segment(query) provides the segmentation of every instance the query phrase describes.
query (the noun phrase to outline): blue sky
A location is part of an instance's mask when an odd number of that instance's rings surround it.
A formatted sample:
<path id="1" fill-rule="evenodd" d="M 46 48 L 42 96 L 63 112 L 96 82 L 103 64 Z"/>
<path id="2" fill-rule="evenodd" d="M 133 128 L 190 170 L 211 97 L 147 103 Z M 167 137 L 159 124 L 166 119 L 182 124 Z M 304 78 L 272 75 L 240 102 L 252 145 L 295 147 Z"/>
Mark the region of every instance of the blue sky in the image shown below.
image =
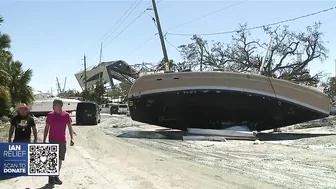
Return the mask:
<path id="1" fill-rule="evenodd" d="M 111 28 L 134 1 L 111 1 L 68 1 L 62 0 L 58 1 L 48 0 L 33 1 L 27 0 L 16 1 L 12 0 L 0 0 L 0 15 L 4 17 L 5 21 L 0 30 L 10 35 L 12 40 L 12 51 L 14 58 L 23 62 L 25 68 L 31 68 L 34 73 L 31 84 L 36 89 L 45 91 L 51 88 L 56 89 L 56 76 L 62 81 L 67 77 L 67 83 L 66 88 L 80 88 L 73 74 L 83 69 L 82 60 L 83 54 L 87 54 L 88 66 L 97 64 L 99 57 L 99 41 L 107 31 Z M 239 1 L 182 1 L 162 0 L 158 5 L 159 14 L 164 33 L 170 28 L 169 32 L 176 33 L 208 33 L 226 31 L 236 29 L 239 23 L 247 23 L 250 27 L 274 22 L 311 13 L 324 9 L 336 6 L 336 1 L 247 1 L 228 9 L 175 29 L 174 27 L 184 23 L 233 4 Z M 135 18 L 142 12 L 151 5 L 151 1 L 144 0 L 118 29 L 107 39 L 103 38 L 103 61 L 115 60 L 119 59 L 124 60 L 130 64 L 135 64 L 143 62 L 157 62 L 163 58 L 159 39 L 157 35 L 142 47 L 137 48 L 154 35 L 157 31 L 149 14 L 144 14 L 115 39 L 110 41 Z M 329 59 L 322 64 L 316 62 L 310 66 L 313 73 L 323 70 L 335 74 L 336 44 L 335 32 L 336 28 L 336 21 L 332 21 L 336 16 L 336 9 L 328 12 L 287 23 L 293 31 L 302 31 L 307 26 L 319 21 L 323 24 L 321 30 L 324 34 L 324 39 L 329 50 Z M 167 35 L 169 42 L 176 46 L 190 42 L 190 36 L 175 36 Z M 166 43 L 169 59 L 180 60 L 180 53 L 173 47 Z M 231 35 L 224 35 L 204 36 L 204 39 L 226 42 L 230 41 Z M 253 37 L 267 42 L 268 38 L 261 29 L 252 32 Z M 150 15 L 154 15 L 151 11 L 147 11 Z"/>

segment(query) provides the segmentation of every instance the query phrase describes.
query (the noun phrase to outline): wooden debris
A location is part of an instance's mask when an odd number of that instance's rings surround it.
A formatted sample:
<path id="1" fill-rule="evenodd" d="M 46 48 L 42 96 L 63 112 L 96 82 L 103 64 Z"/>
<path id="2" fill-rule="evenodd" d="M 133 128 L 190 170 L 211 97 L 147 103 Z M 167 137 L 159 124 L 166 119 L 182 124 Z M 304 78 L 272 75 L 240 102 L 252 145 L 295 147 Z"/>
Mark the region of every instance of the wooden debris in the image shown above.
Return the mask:
<path id="1" fill-rule="evenodd" d="M 226 141 L 225 137 L 217 136 L 207 136 L 193 135 L 189 135 L 187 136 L 183 136 L 183 140 L 185 141 L 186 140 L 202 140 L 215 141 L 219 141 L 226 142 Z"/>

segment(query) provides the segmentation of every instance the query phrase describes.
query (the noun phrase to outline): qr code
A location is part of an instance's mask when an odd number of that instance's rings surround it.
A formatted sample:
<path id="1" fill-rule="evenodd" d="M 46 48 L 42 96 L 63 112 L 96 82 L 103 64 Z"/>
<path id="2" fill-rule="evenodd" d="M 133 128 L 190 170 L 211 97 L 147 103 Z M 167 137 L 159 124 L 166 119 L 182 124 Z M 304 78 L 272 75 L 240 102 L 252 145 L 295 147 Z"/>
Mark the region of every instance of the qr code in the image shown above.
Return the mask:
<path id="1" fill-rule="evenodd" d="M 57 144 L 28 144 L 28 175 L 58 175 L 59 173 L 59 145 Z"/>

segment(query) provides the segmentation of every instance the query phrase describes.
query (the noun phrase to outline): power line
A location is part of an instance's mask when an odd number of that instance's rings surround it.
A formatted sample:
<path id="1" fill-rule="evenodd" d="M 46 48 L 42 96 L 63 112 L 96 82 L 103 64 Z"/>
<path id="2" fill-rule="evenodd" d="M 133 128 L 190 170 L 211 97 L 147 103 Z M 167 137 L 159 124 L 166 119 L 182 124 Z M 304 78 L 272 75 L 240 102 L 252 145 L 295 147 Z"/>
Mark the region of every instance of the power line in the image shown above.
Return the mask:
<path id="1" fill-rule="evenodd" d="M 140 0 L 135 6 L 121 22 L 107 37 L 103 42 L 105 41 L 118 29 L 125 21 L 133 12 L 140 4 L 143 0 Z M 89 59 L 95 55 L 98 51 L 96 51 L 96 52 L 92 54 L 89 58 Z M 106 46 L 105 44 L 104 48 Z"/>
<path id="2" fill-rule="evenodd" d="M 157 35 L 159 34 L 157 33 L 156 33 L 153 35 L 143 43 L 137 47 L 137 48 L 132 51 L 126 56 L 128 57 L 132 54 L 138 50 L 150 41 Z M 157 29 L 157 26 L 155 18 L 150 14 L 146 11 L 145 10 L 146 15 L 148 15 L 150 17 L 154 24 Z M 151 10 L 151 8 L 152 6 L 146 9 L 147 10 Z M 162 0 L 160 2 L 159 0 L 156 4 L 160 3 Z"/>
<path id="3" fill-rule="evenodd" d="M 184 23 L 168 29 L 167 31 L 178 28 L 191 23 L 202 19 L 208 16 L 215 14 L 224 10 L 226 10 L 230 8 L 240 4 L 248 0 L 243 0 L 225 7 L 210 13 L 204 15 L 195 19 Z"/>
<path id="4" fill-rule="evenodd" d="M 159 34 L 157 33 L 156 33 L 153 35 L 143 43 L 137 47 L 137 48 L 132 51 L 130 51 L 132 52 L 128 54 L 127 57 L 128 57 L 135 52 L 145 45 L 150 41 L 156 36 Z"/>
<path id="5" fill-rule="evenodd" d="M 108 45 L 121 34 L 129 27 L 138 19 L 144 14 L 146 10 L 144 11 L 140 14 L 130 23 L 122 30 L 113 38 L 105 45 L 103 46 L 106 47 Z"/>
<path id="6" fill-rule="evenodd" d="M 177 47 L 168 41 L 166 37 L 165 36 L 165 41 L 171 46 L 178 52 L 181 53 L 181 51 L 177 48 L 179 47 Z"/>
<path id="7" fill-rule="evenodd" d="M 137 0 L 135 0 L 132 4 L 124 13 L 114 25 L 100 38 L 95 45 L 92 45 L 96 47 L 94 49 L 98 48 L 96 46 L 101 43 L 101 42 L 104 38 L 112 29 L 116 27 L 116 26 L 129 11 L 132 7 L 136 4 Z"/>
<path id="8" fill-rule="evenodd" d="M 157 29 L 157 26 L 155 18 L 147 12 L 145 12 L 147 16 L 148 15 L 150 17 L 154 24 Z M 148 10 L 148 9 L 147 8 L 147 10 Z"/>
<path id="9" fill-rule="evenodd" d="M 138 19 L 144 14 L 146 10 L 144 11 L 140 14 L 131 22 L 122 30 L 113 38 L 106 44 L 105 44 L 103 48 L 105 48 L 107 46 L 113 41 L 120 35 L 129 27 Z"/>
<path id="10" fill-rule="evenodd" d="M 304 18 L 316 15 L 322 13 L 330 11 L 334 9 L 336 9 L 336 7 L 333 7 L 326 9 L 312 13 L 305 15 L 280 21 L 268 24 L 252 27 L 245 29 L 248 30 L 252 30 L 261 28 L 265 27 L 270 26 L 281 24 L 293 21 Z M 184 36 L 189 36 L 198 35 L 202 36 L 213 35 L 218 35 L 229 34 L 239 32 L 239 30 L 233 30 L 229 31 L 220 32 L 210 33 L 196 34 L 192 34 L 174 33 L 169 33 L 168 31 L 167 35 Z"/>
<path id="11" fill-rule="evenodd" d="M 149 3 L 151 6 L 148 7 L 148 9 L 152 9 L 153 7 L 153 5 L 150 4 L 153 4 L 151 2 Z M 164 0 L 160 0 L 156 2 L 156 5 L 163 1 Z"/>
<path id="12" fill-rule="evenodd" d="M 151 18 L 152 18 L 154 17 L 147 12 L 144 12 Z"/>
<path id="13" fill-rule="evenodd" d="M 152 5 L 150 6 L 141 13 L 128 25 L 120 32 L 111 40 L 105 45 L 104 46 L 103 48 L 107 46 L 108 45 L 121 34 L 130 26 L 145 13 L 147 13 L 149 17 L 150 16 L 153 19 L 153 17 L 149 14 L 145 11 L 150 10 L 152 10 L 153 5 L 152 7 Z M 118 26 L 104 41 L 108 39 L 117 28 L 119 28 L 119 27 L 127 18 L 134 10 L 143 0 L 140 0 L 140 1 L 132 10 L 127 16 Z M 90 59 L 96 55 L 99 51 L 98 49 L 96 52 L 91 55 L 88 59 Z M 158 4 L 164 0 L 159 0 L 161 1 L 156 2 L 156 4 Z M 155 20 L 154 18 L 154 23 L 156 26 Z M 153 37 L 158 34 L 154 34 L 156 35 L 152 36 Z M 134 5 L 132 5 L 129 9 L 133 6 Z M 149 41 L 150 41 L 149 39 L 146 43 Z M 133 3 L 134 4 L 136 1 Z"/>
<path id="14" fill-rule="evenodd" d="M 133 12 L 140 4 L 143 0 L 140 0 L 133 9 L 129 13 L 121 22 L 107 37 L 103 42 L 104 42 L 118 29 Z M 90 60 L 92 56 L 93 58 L 95 54 L 96 55 L 99 51 L 96 51 L 92 54 L 91 53 L 91 57 L 90 55 L 89 58 Z"/>

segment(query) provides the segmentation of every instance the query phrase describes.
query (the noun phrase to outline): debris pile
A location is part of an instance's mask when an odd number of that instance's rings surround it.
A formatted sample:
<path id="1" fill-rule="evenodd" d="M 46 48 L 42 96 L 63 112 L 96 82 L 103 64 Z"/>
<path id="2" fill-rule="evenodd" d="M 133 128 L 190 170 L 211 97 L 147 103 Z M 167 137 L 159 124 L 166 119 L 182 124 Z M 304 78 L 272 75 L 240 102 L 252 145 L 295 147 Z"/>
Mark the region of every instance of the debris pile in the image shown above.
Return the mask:
<path id="1" fill-rule="evenodd" d="M 304 129 L 318 127 L 328 127 L 328 126 L 332 127 L 336 125 L 336 116 L 329 116 L 329 117 L 321 119 L 311 121 L 298 124 L 287 127 L 287 128 L 292 129 Z"/>
<path id="2" fill-rule="evenodd" d="M 187 136 L 183 136 L 183 140 L 202 140 L 221 141 L 226 141 L 226 139 L 236 139 L 255 140 L 257 136 L 257 132 L 255 131 L 251 132 L 247 126 L 234 126 L 224 129 L 220 130 L 214 129 L 204 129 L 188 128 L 188 131 Z"/>
<path id="3" fill-rule="evenodd" d="M 10 125 L 10 118 L 9 118 L 5 116 L 1 117 L 0 118 L 0 129 L 2 129 L 6 127 L 8 125 Z"/>
<path id="4" fill-rule="evenodd" d="M 36 125 L 39 124 L 44 124 L 46 120 L 46 117 L 41 117 L 43 116 L 39 117 L 34 117 L 34 120 Z"/>

